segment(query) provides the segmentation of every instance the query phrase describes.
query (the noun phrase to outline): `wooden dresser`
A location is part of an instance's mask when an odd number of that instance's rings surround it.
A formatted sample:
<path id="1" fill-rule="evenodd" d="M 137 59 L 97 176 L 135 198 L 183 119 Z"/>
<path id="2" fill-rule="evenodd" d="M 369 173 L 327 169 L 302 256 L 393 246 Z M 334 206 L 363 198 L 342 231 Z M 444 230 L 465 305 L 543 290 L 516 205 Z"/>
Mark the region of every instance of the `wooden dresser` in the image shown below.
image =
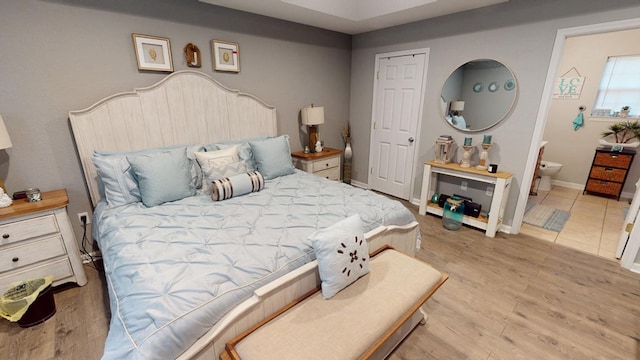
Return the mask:
<path id="1" fill-rule="evenodd" d="M 66 209 L 68 199 L 66 190 L 62 189 L 43 193 L 41 202 L 29 202 L 25 199 L 15 200 L 11 206 L 0 209 L 0 291 L 4 292 L 10 283 L 50 275 L 54 276 L 53 286 L 68 282 L 74 282 L 80 285 L 86 284 L 87 280 L 84 270 L 78 246 Z"/>
<path id="2" fill-rule="evenodd" d="M 626 149 L 620 152 L 617 151 L 613 152 L 608 147 L 599 147 L 596 150 L 589 175 L 583 193 L 590 193 L 597 195 L 615 197 L 619 199 L 636 151 Z"/>

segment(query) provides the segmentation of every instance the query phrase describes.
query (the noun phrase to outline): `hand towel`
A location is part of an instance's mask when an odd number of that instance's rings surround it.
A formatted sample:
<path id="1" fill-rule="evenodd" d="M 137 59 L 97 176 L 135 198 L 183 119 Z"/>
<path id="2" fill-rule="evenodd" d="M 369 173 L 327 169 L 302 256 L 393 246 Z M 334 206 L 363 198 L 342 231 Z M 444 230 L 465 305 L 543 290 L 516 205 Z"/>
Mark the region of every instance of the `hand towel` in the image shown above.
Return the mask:
<path id="1" fill-rule="evenodd" d="M 574 118 L 573 123 L 574 131 L 578 131 L 577 130 L 584 125 L 584 121 L 583 114 L 582 112 L 579 112 L 575 119 Z"/>

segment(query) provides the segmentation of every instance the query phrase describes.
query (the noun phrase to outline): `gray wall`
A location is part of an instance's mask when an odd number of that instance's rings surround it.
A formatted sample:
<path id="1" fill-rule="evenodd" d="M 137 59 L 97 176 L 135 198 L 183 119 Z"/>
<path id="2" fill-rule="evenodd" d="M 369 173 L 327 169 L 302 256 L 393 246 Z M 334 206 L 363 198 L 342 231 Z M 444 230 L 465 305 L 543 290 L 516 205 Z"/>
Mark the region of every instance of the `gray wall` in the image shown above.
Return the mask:
<path id="1" fill-rule="evenodd" d="M 66 188 L 70 196 L 69 212 L 79 241 L 82 232 L 75 213 L 92 210 L 68 122 L 68 111 L 82 109 L 111 94 L 153 84 L 164 77 L 165 73 L 147 73 L 138 71 L 131 36 L 133 32 L 170 38 L 175 70 L 189 69 L 181 53 L 185 45 L 191 41 L 200 48 L 203 59 L 201 70 L 230 87 L 254 94 L 278 109 L 278 132 L 291 135 L 293 151 L 301 149 L 304 144 L 299 134 L 299 109 L 312 103 L 325 105 L 326 124 L 320 126 L 320 131 L 328 146 L 343 148 L 339 132 L 349 115 L 349 97 L 351 36 L 203 4 L 196 1 L 144 0 L 130 1 L 118 0 L 110 1 L 72 0 L 44 1 L 32 0 L 12 1 L 2 0 L 0 6 L 0 111 L 13 141 L 13 147 L 0 152 L 0 176 L 5 179 L 9 193 L 29 187 L 38 187 L 43 191 Z M 210 40 L 215 38 L 239 43 L 241 70 L 239 74 L 212 72 Z"/>
<path id="2" fill-rule="evenodd" d="M 493 135 L 494 144 L 489 153 L 490 162 L 499 164 L 501 170 L 512 172 L 514 177 L 504 221 L 511 226 L 517 201 L 523 182 L 523 175 L 552 50 L 557 30 L 582 25 L 640 17 L 640 5 L 634 0 L 600 1 L 596 0 L 544 1 L 513 0 L 503 4 L 354 36 L 352 55 L 350 119 L 352 124 L 354 156 L 352 178 L 366 184 L 368 164 L 374 66 L 375 54 L 386 52 L 428 47 L 430 52 L 419 148 L 415 165 L 413 199 L 419 198 L 422 178 L 422 162 L 434 159 L 433 149 L 436 137 L 441 134 L 452 134 L 459 145 L 463 142 L 465 134 L 448 126 L 438 113 L 441 87 L 451 72 L 469 60 L 481 58 L 493 58 L 510 67 L 516 76 L 519 94 L 513 111 L 503 122 L 484 133 Z M 477 134 L 473 136 L 473 144 L 481 143 L 483 134 Z"/>

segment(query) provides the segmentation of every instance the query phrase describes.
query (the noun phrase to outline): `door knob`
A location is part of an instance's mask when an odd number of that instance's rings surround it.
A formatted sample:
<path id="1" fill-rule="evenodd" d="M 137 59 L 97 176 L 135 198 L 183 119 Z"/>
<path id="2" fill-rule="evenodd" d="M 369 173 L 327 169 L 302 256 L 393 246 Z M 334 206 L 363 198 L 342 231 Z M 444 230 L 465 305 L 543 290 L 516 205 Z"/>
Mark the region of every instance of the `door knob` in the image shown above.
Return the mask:
<path id="1" fill-rule="evenodd" d="M 414 138 L 412 137 L 411 137 L 407 140 L 411 143 L 413 143 L 414 142 Z"/>

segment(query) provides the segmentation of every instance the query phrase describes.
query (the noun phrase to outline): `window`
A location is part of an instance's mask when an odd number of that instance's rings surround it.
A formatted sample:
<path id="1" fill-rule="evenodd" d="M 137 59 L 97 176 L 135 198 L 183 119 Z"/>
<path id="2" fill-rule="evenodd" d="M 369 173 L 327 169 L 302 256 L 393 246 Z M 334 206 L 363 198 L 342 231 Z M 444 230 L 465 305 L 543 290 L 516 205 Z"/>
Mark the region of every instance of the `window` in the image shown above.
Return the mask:
<path id="1" fill-rule="evenodd" d="M 605 66 L 600 84 L 598 93 L 594 107 L 593 115 L 599 116 L 608 114 L 603 114 L 601 109 L 609 109 L 613 112 L 617 112 L 625 106 L 630 106 L 630 111 L 629 116 L 638 116 L 640 113 L 640 55 L 635 55 L 631 56 L 619 56 L 609 57 Z"/>

